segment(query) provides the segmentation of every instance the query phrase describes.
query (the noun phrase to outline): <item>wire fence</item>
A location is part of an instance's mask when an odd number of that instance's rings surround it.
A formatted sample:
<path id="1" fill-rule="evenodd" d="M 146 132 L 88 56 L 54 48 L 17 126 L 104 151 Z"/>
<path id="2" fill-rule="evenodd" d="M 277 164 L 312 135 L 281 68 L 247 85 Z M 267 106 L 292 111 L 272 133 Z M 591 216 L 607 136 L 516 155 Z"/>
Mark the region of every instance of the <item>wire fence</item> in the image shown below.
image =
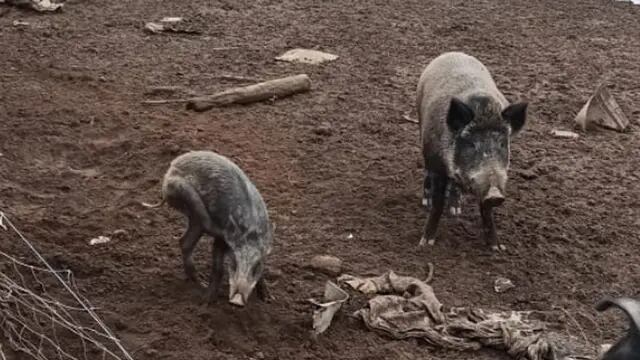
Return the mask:
<path id="1" fill-rule="evenodd" d="M 7 354 L 9 350 L 18 353 L 23 353 L 37 360 L 80 360 L 99 359 L 132 360 L 131 356 L 118 339 L 96 314 L 95 309 L 78 290 L 71 270 L 55 270 L 4 214 L 0 210 L 0 239 L 4 242 L 21 242 L 28 248 L 29 256 L 22 260 L 5 252 L 0 248 L 0 360 L 11 359 Z"/>

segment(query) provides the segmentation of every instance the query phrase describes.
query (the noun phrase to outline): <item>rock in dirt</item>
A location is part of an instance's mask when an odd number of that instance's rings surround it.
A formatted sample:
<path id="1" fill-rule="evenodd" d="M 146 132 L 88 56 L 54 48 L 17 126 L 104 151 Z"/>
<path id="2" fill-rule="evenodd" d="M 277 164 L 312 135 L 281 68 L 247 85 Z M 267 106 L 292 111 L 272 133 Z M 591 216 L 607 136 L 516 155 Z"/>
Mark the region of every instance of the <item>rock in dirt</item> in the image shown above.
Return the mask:
<path id="1" fill-rule="evenodd" d="M 333 132 L 333 128 L 329 122 L 322 122 L 319 126 L 314 129 L 314 133 L 321 136 L 331 136 Z"/>
<path id="2" fill-rule="evenodd" d="M 580 111 L 575 118 L 576 124 L 580 126 L 583 131 L 599 126 L 605 128 L 622 132 L 627 128 L 629 121 L 613 97 L 604 86 L 600 86 L 596 90 L 593 96 L 587 102 Z"/>
<path id="3" fill-rule="evenodd" d="M 99 236 L 99 237 L 91 239 L 89 243 L 91 245 L 98 245 L 107 243 L 111 241 L 111 239 L 105 236 Z"/>
<path id="4" fill-rule="evenodd" d="M 325 62 L 330 61 L 336 60 L 339 56 L 315 50 L 296 48 L 298 49 L 292 49 L 277 57 L 276 56 L 276 60 L 291 62 L 296 62 L 315 65 Z"/>
<path id="5" fill-rule="evenodd" d="M 158 22 L 149 22 L 145 24 L 145 30 L 152 34 L 157 34 L 165 32 L 181 33 L 190 34 L 201 34 L 200 30 L 195 28 L 193 24 L 181 17 L 165 17 Z"/>
<path id="6" fill-rule="evenodd" d="M 113 232 L 113 237 L 122 239 L 127 238 L 129 237 L 129 233 L 127 230 L 123 229 L 118 229 L 114 231 Z"/>
<path id="7" fill-rule="evenodd" d="M 342 267 L 342 260 L 334 256 L 326 255 L 317 255 L 312 258 L 310 262 L 309 267 L 314 270 L 333 276 L 340 274 Z"/>
<path id="8" fill-rule="evenodd" d="M 499 277 L 495 280 L 494 285 L 494 291 L 497 293 L 503 293 L 511 289 L 515 288 L 515 286 L 511 280 L 507 278 L 503 277 Z"/>

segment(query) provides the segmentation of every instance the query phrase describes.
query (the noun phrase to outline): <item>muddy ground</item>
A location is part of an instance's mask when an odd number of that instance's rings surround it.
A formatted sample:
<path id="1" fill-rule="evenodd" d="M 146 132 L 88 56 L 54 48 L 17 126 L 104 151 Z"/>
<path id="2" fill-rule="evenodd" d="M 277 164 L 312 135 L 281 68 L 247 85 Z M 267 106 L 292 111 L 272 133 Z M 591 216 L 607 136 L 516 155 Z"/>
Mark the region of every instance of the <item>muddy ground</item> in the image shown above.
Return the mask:
<path id="1" fill-rule="evenodd" d="M 388 270 L 424 277 L 428 261 L 436 265 L 433 285 L 440 300 L 448 306 L 476 306 L 488 309 L 536 310 L 547 313 L 553 327 L 599 343 L 613 340 L 626 326 L 620 313 L 595 314 L 593 304 L 603 295 L 638 295 L 640 266 L 639 237 L 640 178 L 638 128 L 640 113 L 640 7 L 603 0 L 353 1 L 116 1 L 68 1 L 62 13 L 44 15 L 0 6 L 0 208 L 45 255 L 75 272 L 80 287 L 137 359 L 414 359 L 503 359 L 497 352 L 464 354 L 431 348 L 419 341 L 394 341 L 367 331 L 361 323 L 342 314 L 316 344 L 309 340 L 310 306 L 305 299 L 318 295 L 328 277 L 305 268 L 312 255 L 328 253 L 344 259 L 346 273 L 378 274 Z M 444 218 L 439 243 L 432 249 L 416 249 L 426 214 L 420 203 L 421 180 L 417 125 L 403 120 L 403 113 L 413 112 L 415 86 L 422 68 L 441 52 L 458 49 L 477 56 L 489 67 L 508 99 L 531 101 L 528 127 L 513 143 L 509 198 L 498 214 L 498 232 L 508 247 L 506 254 L 492 255 L 481 242 L 478 211 L 468 198 L 461 219 Z M 277 228 L 275 249 L 270 260 L 272 291 L 279 301 L 238 310 L 223 302 L 208 308 L 198 305 L 196 294 L 185 284 L 177 240 L 184 228 L 184 221 L 174 210 L 145 210 L 136 203 L 159 199 L 161 177 L 173 156 L 191 149 L 209 149 L 228 155 L 244 168 L 262 192 Z M 141 103 L 149 86 L 181 86 L 199 94 L 303 72 L 311 77 L 314 91 L 274 102 L 216 109 L 203 113 L 188 112 L 182 105 L 146 106 Z M 573 140 L 551 138 L 551 129 L 571 129 L 573 117 L 596 86 L 604 80 L 632 122 L 629 133 L 597 131 Z M 315 66 L 276 62 L 274 57 L 293 47 L 316 48 L 340 55 L 336 62 Z M 197 35 L 150 35 L 143 31 L 144 23 L 168 16 L 186 16 L 201 33 Z M 516 289 L 496 295 L 491 286 L 498 275 L 513 279 Z M 126 229 L 106 245 L 88 246 L 88 239 Z M 209 249 L 201 241 L 197 264 L 205 275 Z M 5 237 L 0 244 L 5 251 L 20 252 L 19 245 Z M 331 132 L 315 130 L 325 122 L 330 124 Z M 248 77 L 248 81 L 227 79 L 225 75 Z M 14 27 L 15 19 L 29 22 Z"/>

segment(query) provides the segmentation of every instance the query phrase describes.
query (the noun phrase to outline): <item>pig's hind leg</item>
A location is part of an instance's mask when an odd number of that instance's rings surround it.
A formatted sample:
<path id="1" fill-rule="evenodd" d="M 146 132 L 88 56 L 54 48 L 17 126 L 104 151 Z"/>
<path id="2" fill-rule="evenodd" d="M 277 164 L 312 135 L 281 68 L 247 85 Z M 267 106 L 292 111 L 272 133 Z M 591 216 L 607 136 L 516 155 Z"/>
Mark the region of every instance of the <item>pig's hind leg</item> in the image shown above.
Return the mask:
<path id="1" fill-rule="evenodd" d="M 419 243 L 419 246 L 434 245 L 438 226 L 444 209 L 445 204 L 447 183 L 448 181 L 447 177 L 436 173 L 431 173 L 432 181 L 431 193 L 432 205 L 427 221 L 424 228 L 422 237 Z"/>
<path id="2" fill-rule="evenodd" d="M 205 205 L 201 197 L 191 184 L 181 177 L 174 177 L 167 185 L 166 194 L 168 203 L 179 210 L 200 223 L 204 231 L 210 234 L 217 234 L 221 232 L 216 228 L 213 223 Z"/>
<path id="3" fill-rule="evenodd" d="M 192 257 L 194 249 L 202 235 L 207 228 L 204 223 L 211 224 L 210 219 L 199 196 L 192 187 L 181 178 L 177 177 L 168 181 L 166 192 L 166 198 L 169 205 L 175 208 L 184 214 L 188 220 L 188 226 L 180 241 L 181 248 L 185 273 L 188 280 L 199 284 L 195 267 Z"/>
<path id="4" fill-rule="evenodd" d="M 190 217 L 188 227 L 184 234 L 180 240 L 180 244 L 182 253 L 184 269 L 187 279 L 199 285 L 196 268 L 193 262 L 193 252 L 198 242 L 202 235 L 203 231 L 201 224 L 196 220 Z"/>

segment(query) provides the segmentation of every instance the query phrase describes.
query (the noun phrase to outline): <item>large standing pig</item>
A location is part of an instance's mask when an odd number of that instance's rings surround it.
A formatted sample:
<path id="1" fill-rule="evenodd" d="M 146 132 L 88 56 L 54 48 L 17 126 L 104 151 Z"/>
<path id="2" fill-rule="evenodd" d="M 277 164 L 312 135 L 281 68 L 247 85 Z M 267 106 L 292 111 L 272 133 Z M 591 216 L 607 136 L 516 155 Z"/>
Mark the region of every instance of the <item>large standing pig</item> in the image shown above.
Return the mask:
<path id="1" fill-rule="evenodd" d="M 425 68 L 419 80 L 417 91 L 417 110 L 421 127 L 421 138 L 425 168 L 424 193 L 423 203 L 430 206 L 430 213 L 420 241 L 421 246 L 434 244 L 439 221 L 443 211 L 447 194 L 451 214 L 460 214 L 460 191 L 473 193 L 480 205 L 485 241 L 495 250 L 505 249 L 497 240 L 492 208 L 502 204 L 505 198 L 505 190 L 510 159 L 510 138 L 522 129 L 526 119 L 527 103 L 510 104 L 496 86 L 487 68 L 478 59 L 460 52 L 448 52 L 437 57 Z"/>
<path id="2" fill-rule="evenodd" d="M 630 325 L 628 332 L 624 337 L 619 340 L 602 356 L 602 360 L 635 360 L 640 359 L 640 301 L 635 299 L 622 297 L 614 299 L 607 296 L 596 305 L 596 310 L 601 312 L 606 310 L 613 306 L 617 307 L 625 312 L 629 319 Z"/>
<path id="3" fill-rule="evenodd" d="M 272 230 L 265 203 L 257 189 L 241 169 L 228 158 L 210 151 L 193 151 L 181 155 L 174 159 L 164 177 L 162 188 L 162 201 L 155 205 L 143 204 L 148 207 L 158 207 L 165 202 L 185 215 L 188 221 L 188 226 L 180 241 L 185 272 L 188 279 L 198 284 L 196 271 L 192 258 L 192 253 L 201 236 L 206 233 L 214 237 L 211 272 L 207 295 L 209 301 L 215 300 L 223 273 L 223 259 L 229 257 L 229 300 L 232 304 L 244 306 L 255 286 L 260 298 L 264 300 L 269 297 L 263 275 L 266 256 L 270 253 L 272 245 Z"/>

